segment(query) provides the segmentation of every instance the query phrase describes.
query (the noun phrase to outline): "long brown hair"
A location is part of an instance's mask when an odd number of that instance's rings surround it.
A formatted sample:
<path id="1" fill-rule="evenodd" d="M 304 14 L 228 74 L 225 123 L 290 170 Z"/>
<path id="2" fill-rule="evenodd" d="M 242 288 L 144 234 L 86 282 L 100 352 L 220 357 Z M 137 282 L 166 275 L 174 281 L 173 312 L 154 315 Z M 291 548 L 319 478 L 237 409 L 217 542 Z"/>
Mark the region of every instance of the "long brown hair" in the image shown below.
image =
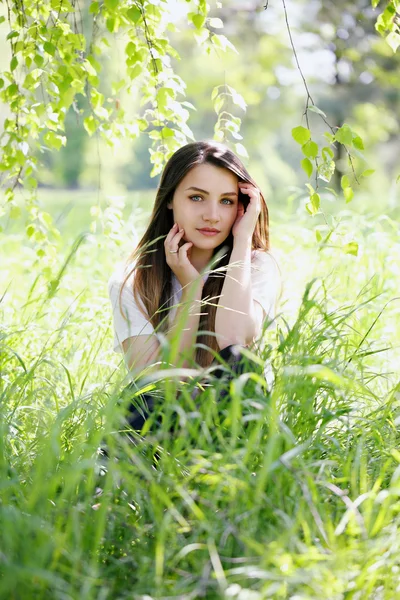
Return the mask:
<path id="1" fill-rule="evenodd" d="M 175 190 L 180 182 L 193 167 L 206 163 L 229 170 L 239 177 L 239 181 L 251 183 L 259 189 L 238 157 L 223 144 L 208 140 L 187 144 L 174 153 L 168 161 L 161 176 L 152 213 L 148 227 L 133 253 L 127 259 L 128 272 L 123 283 L 124 286 L 134 270 L 133 292 L 137 305 L 156 330 L 164 333 L 168 332 L 168 313 L 172 303 L 172 272 L 165 259 L 164 240 L 173 225 L 173 213 L 166 205 L 172 201 Z M 219 252 L 223 256 L 217 260 L 217 272 L 210 272 L 202 292 L 202 308 L 196 345 L 195 362 L 202 367 L 210 366 L 214 355 L 206 349 L 219 350 L 215 336 L 215 316 L 225 277 L 225 268 L 229 264 L 234 239 L 231 232 L 223 243 L 214 250 L 213 257 Z M 252 250 L 259 249 L 265 251 L 270 250 L 269 237 L 269 221 L 268 208 L 261 193 L 261 211 L 252 238 Z M 246 209 L 250 199 L 239 191 L 239 199 Z M 144 303 L 146 313 L 141 309 L 140 300 Z"/>

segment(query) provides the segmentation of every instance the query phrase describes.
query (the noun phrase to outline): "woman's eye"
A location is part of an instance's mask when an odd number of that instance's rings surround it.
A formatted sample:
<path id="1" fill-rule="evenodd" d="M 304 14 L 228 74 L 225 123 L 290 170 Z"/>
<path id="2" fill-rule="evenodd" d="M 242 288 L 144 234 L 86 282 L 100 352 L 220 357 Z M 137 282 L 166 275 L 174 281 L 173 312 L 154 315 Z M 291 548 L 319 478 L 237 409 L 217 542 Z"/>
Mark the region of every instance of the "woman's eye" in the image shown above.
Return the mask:
<path id="1" fill-rule="evenodd" d="M 191 201 L 192 200 L 197 201 L 196 199 L 202 199 L 202 196 L 198 195 L 192 195 L 194 196 L 190 196 Z M 226 198 L 221 201 L 225 203 L 227 202 L 231 205 L 235 203 L 230 199 Z"/>

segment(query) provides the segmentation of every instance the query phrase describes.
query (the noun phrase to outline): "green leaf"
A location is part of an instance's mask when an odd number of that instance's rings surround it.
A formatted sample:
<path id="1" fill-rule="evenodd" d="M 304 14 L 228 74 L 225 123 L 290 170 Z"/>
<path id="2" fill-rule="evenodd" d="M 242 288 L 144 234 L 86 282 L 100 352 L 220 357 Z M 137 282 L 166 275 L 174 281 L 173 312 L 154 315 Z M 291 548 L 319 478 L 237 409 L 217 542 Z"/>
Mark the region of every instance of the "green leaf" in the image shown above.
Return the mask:
<path id="1" fill-rule="evenodd" d="M 317 157 L 318 153 L 318 145 L 314 142 L 310 140 L 309 141 L 305 143 L 302 147 L 302 151 L 305 156 L 309 158 L 315 159 Z"/>
<path id="2" fill-rule="evenodd" d="M 34 57 L 34 61 L 35 63 L 39 68 L 43 66 L 44 60 L 43 56 L 39 55 L 41 54 L 36 54 Z"/>
<path id="3" fill-rule="evenodd" d="M 312 105 L 308 107 L 308 111 L 309 110 L 318 114 L 326 118 L 327 118 L 327 115 L 320 109 L 315 105 Z"/>
<path id="4" fill-rule="evenodd" d="M 326 160 L 325 162 L 321 163 L 318 167 L 318 177 L 324 181 L 328 183 L 329 183 L 335 171 L 335 162 L 332 160 Z"/>
<path id="5" fill-rule="evenodd" d="M 336 197 L 338 197 L 338 194 L 334 188 L 326 187 L 325 189 L 330 192 Z"/>
<path id="6" fill-rule="evenodd" d="M 114 32 L 116 24 L 116 20 L 115 17 L 110 17 L 106 19 L 106 26 L 109 32 L 112 33 Z"/>
<path id="7" fill-rule="evenodd" d="M 36 229 L 34 225 L 32 224 L 31 224 L 26 227 L 26 233 L 29 239 L 35 233 Z"/>
<path id="8" fill-rule="evenodd" d="M 309 191 L 310 195 L 314 193 L 315 193 L 315 191 L 313 187 L 310 183 L 307 182 L 305 185 Z"/>
<path id="9" fill-rule="evenodd" d="M 301 162 L 301 166 L 309 178 L 311 177 L 313 170 L 313 166 L 311 162 L 308 158 L 304 158 Z"/>
<path id="10" fill-rule="evenodd" d="M 344 189 L 350 187 L 350 183 L 349 179 L 347 175 L 343 175 L 341 179 L 341 187 L 344 191 Z"/>
<path id="11" fill-rule="evenodd" d="M 316 239 L 318 243 L 321 242 L 322 238 L 322 236 L 319 230 L 315 230 L 315 233 Z"/>
<path id="12" fill-rule="evenodd" d="M 346 145 L 352 145 L 353 138 L 353 134 L 351 129 L 349 125 L 345 124 L 343 126 L 336 131 L 335 138 L 338 142 L 343 144 Z"/>
<path id="13" fill-rule="evenodd" d="M 201 29 L 205 23 L 206 17 L 200 14 L 194 14 L 192 17 L 192 21 L 196 28 L 197 29 Z"/>
<path id="14" fill-rule="evenodd" d="M 317 193 L 315 193 L 311 195 L 310 200 L 315 212 L 316 212 L 319 210 L 320 206 L 320 195 Z"/>
<path id="15" fill-rule="evenodd" d="M 10 63 L 10 70 L 12 71 L 16 70 L 15 69 L 18 65 L 18 60 L 17 56 L 14 55 L 11 60 Z"/>
<path id="16" fill-rule="evenodd" d="M 83 123 L 85 128 L 89 135 L 93 135 L 95 133 L 97 126 L 96 122 L 93 116 L 91 115 L 86 118 L 85 118 Z"/>
<path id="17" fill-rule="evenodd" d="M 173 130 L 167 127 L 163 127 L 161 131 L 162 138 L 163 137 L 165 138 L 170 137 L 174 137 L 175 133 Z"/>
<path id="18" fill-rule="evenodd" d="M 218 115 L 224 103 L 224 97 L 222 96 L 218 96 L 215 101 L 214 104 L 214 109 Z"/>
<path id="19" fill-rule="evenodd" d="M 4 79 L 2 78 L 0 78 L 0 89 L 3 88 L 4 84 Z"/>
<path id="20" fill-rule="evenodd" d="M 236 48 L 228 38 L 224 35 L 220 34 L 216 34 L 214 33 L 211 37 L 211 41 L 214 46 L 218 49 L 220 49 L 225 52 L 228 48 L 235 52 L 237 54 L 239 53 L 238 52 Z"/>
<path id="21" fill-rule="evenodd" d="M 222 86 L 217 86 L 213 88 L 211 96 L 211 100 L 214 101 L 214 100 L 217 96 L 219 92 L 219 88 Z"/>
<path id="22" fill-rule="evenodd" d="M 129 76 L 132 80 L 139 76 L 143 71 L 143 66 L 141 63 L 137 62 L 133 67 L 128 69 L 128 71 L 127 71 Z"/>
<path id="23" fill-rule="evenodd" d="M 230 93 L 233 101 L 235 105 L 239 106 L 242 110 L 246 111 L 247 105 L 243 97 L 233 88 L 229 86 L 227 86 Z"/>
<path id="24" fill-rule="evenodd" d="M 5 21 L 5 17 L 4 16 L 0 16 L 0 24 L 4 22 Z"/>
<path id="25" fill-rule="evenodd" d="M 95 1 L 96 2 L 92 2 L 89 8 L 89 13 L 97 15 L 98 14 L 100 9 L 100 5 L 99 2 Z"/>
<path id="26" fill-rule="evenodd" d="M 308 129 L 301 126 L 299 126 L 292 129 L 292 136 L 296 142 L 303 146 L 305 143 L 311 139 L 311 134 L 309 130 Z"/>
<path id="27" fill-rule="evenodd" d="M 142 14 L 140 10 L 137 6 L 133 6 L 128 10 L 126 14 L 129 20 L 136 24 L 138 23 L 142 16 Z"/>
<path id="28" fill-rule="evenodd" d="M 358 255 L 358 250 L 359 246 L 357 242 L 352 241 L 352 242 L 349 243 L 343 246 L 342 249 L 345 252 L 343 253 L 350 254 L 356 256 Z"/>
<path id="29" fill-rule="evenodd" d="M 364 150 L 364 147 L 363 142 L 360 136 L 356 135 L 355 135 L 352 140 L 353 146 L 359 150 Z"/>
<path id="30" fill-rule="evenodd" d="M 400 35 L 394 31 L 391 31 L 386 37 L 386 41 L 393 51 L 395 53 L 400 45 Z"/>
<path id="31" fill-rule="evenodd" d="M 334 154 L 331 148 L 326 146 L 324 147 L 323 147 L 321 152 L 323 160 L 327 160 L 326 154 L 327 156 L 327 153 L 332 160 L 334 158 Z"/>
<path id="32" fill-rule="evenodd" d="M 22 213 L 21 209 L 19 206 L 13 205 L 10 210 L 9 215 L 11 219 L 16 219 L 20 217 Z"/>
<path id="33" fill-rule="evenodd" d="M 6 40 L 9 40 L 19 36 L 19 32 L 15 30 L 13 30 L 9 32 L 6 38 Z"/>
<path id="34" fill-rule="evenodd" d="M 368 177 L 372 175 L 374 172 L 375 174 L 375 169 L 369 169 L 365 170 L 362 174 L 361 172 L 361 177 Z"/>
<path id="35" fill-rule="evenodd" d="M 66 144 L 66 137 L 57 134 L 53 131 L 49 130 L 44 134 L 44 141 L 46 145 L 57 150 L 60 150 L 61 146 Z"/>
<path id="36" fill-rule="evenodd" d="M 108 10 L 115 11 L 115 10 L 118 6 L 119 0 L 105 0 L 105 6 L 106 6 Z"/>
<path id="37" fill-rule="evenodd" d="M 49 54 L 49 55 L 54 56 L 56 51 L 56 47 L 51 42 L 47 41 L 46 41 L 43 46 L 44 51 Z"/>
<path id="38" fill-rule="evenodd" d="M 354 192 L 352 188 L 350 187 L 346 187 L 343 191 L 346 202 L 347 203 L 349 203 L 354 197 Z"/>

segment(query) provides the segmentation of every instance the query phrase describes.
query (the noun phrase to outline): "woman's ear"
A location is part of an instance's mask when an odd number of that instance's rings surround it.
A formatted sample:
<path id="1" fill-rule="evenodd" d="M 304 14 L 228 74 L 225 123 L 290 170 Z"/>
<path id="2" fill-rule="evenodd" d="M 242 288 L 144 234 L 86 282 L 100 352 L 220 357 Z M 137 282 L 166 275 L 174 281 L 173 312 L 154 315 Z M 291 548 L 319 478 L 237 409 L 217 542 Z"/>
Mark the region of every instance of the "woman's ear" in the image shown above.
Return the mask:
<path id="1" fill-rule="evenodd" d="M 168 204 L 167 202 L 167 207 L 168 209 L 172 209 L 173 207 L 171 202 L 169 202 Z"/>

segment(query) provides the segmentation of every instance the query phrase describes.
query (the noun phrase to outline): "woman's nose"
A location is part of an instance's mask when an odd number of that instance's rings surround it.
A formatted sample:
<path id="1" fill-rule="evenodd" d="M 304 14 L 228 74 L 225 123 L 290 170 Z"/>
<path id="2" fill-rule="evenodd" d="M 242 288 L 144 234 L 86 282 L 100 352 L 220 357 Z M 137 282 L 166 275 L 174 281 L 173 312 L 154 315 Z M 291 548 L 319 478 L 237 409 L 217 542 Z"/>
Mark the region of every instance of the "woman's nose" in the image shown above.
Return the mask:
<path id="1" fill-rule="evenodd" d="M 209 221 L 218 222 L 220 219 L 219 214 L 219 210 L 218 206 L 214 205 L 211 205 L 207 207 L 207 208 L 204 212 L 204 213 L 203 217 L 205 221 Z"/>

